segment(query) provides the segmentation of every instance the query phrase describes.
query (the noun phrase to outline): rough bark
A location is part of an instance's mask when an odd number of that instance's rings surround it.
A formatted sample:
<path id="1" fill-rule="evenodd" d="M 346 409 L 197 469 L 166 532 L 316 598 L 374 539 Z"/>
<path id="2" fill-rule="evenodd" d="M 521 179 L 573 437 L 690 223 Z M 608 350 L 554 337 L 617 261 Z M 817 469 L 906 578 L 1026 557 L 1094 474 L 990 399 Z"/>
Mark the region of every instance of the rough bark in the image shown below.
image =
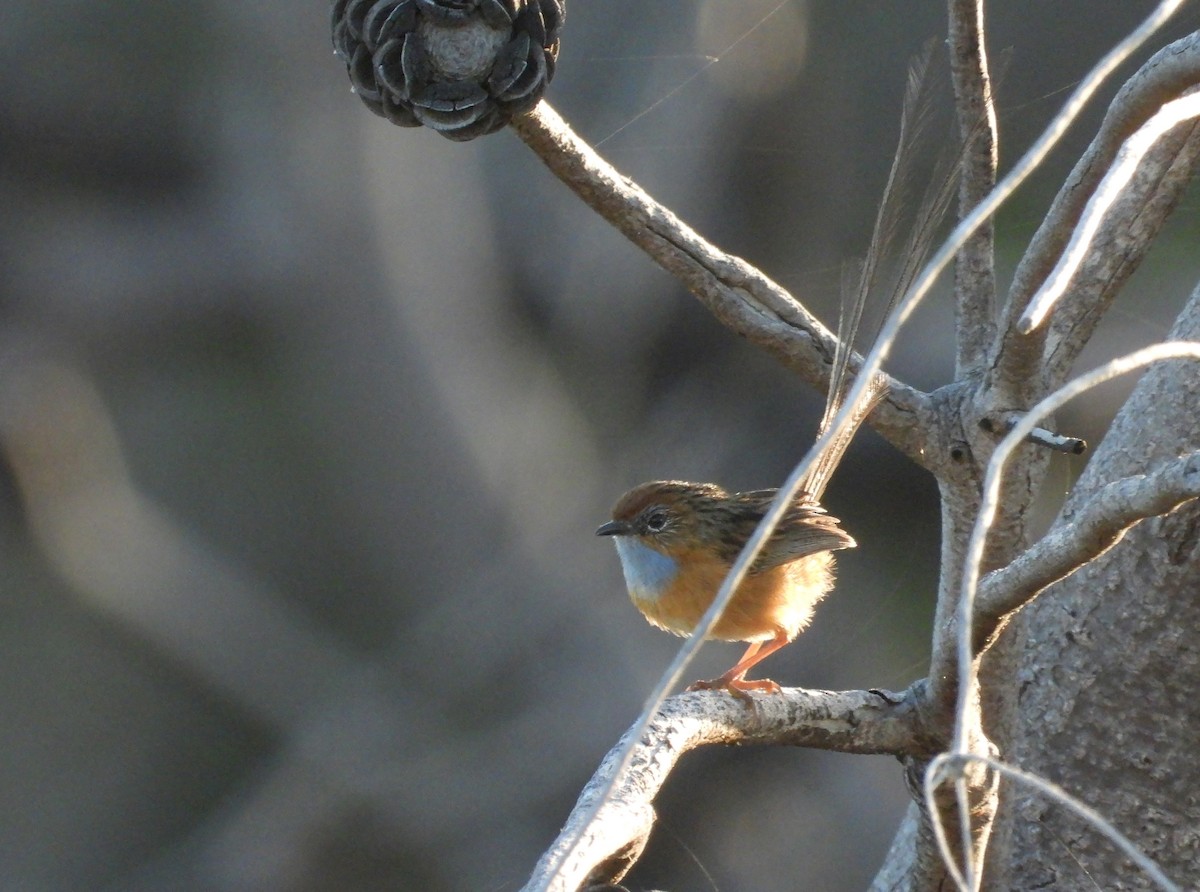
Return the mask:
<path id="1" fill-rule="evenodd" d="M 1112 549 L 1048 591 L 1016 618 L 1025 635 L 1020 683 L 1020 709 L 1005 758 L 1066 788 L 1101 812 L 1178 882 L 1190 882 L 1200 869 L 1200 769 L 1194 746 L 1200 722 L 1200 703 L 1194 695 L 1200 660 L 1191 632 L 1200 625 L 1200 546 L 1200 508 L 1192 501 L 1172 513 L 1140 524 Z M 994 889 L 1078 889 L 1101 877 L 1105 889 L 1149 888 L 1148 882 L 1109 842 L 1054 805 L 1017 789 L 1002 808 L 1003 834 L 990 856 Z M 1063 508 L 1066 516 L 1083 509 L 1101 488 L 1114 479 L 1148 471 L 1200 446 L 1195 407 L 1200 404 L 1200 372 L 1195 363 L 1171 362 L 1148 371 L 1124 407 Z M 1175 324 L 1173 338 L 1200 338 L 1200 289 Z"/>

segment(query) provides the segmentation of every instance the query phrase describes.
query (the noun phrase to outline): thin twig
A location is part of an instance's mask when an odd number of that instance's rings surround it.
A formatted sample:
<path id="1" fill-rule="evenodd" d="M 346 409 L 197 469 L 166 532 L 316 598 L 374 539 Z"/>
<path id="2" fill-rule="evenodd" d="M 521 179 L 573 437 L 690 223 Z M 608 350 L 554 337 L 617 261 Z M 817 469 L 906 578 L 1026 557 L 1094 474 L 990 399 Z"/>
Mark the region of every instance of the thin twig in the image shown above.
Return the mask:
<path id="1" fill-rule="evenodd" d="M 1087 449 L 1087 443 L 1084 439 L 1055 433 L 1040 427 L 1032 430 L 1027 438 L 1027 442 L 1042 446 L 1052 451 L 1070 455 L 1082 455 Z"/>
<path id="2" fill-rule="evenodd" d="M 1057 452 L 1073 455 L 1082 455 L 1087 449 L 1087 442 L 1080 438 L 1059 434 L 1041 427 L 1036 427 L 1030 433 L 1026 441 Z M 997 418 L 986 416 L 979 422 L 981 428 L 992 433 L 1007 433 L 1022 417 L 1020 413 L 1008 412 Z"/>

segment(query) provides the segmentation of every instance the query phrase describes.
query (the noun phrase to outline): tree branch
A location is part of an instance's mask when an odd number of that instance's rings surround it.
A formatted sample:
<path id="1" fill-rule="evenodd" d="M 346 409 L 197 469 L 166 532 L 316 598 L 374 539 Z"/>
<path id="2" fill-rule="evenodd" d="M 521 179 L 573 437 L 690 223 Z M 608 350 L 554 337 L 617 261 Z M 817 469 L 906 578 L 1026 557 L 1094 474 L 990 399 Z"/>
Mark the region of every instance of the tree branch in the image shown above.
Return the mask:
<path id="1" fill-rule="evenodd" d="M 1059 302 L 1048 328 L 1043 366 L 1045 379 L 1052 385 L 1064 379 L 1123 285 L 1136 269 L 1157 239 L 1158 234 L 1193 178 L 1200 158 L 1200 125 L 1193 119 L 1171 131 L 1146 155 L 1128 186 L 1114 204 L 1095 237 L 1095 243 L 1073 280 L 1070 294 Z"/>
<path id="2" fill-rule="evenodd" d="M 980 661 L 975 639 L 978 622 L 975 616 L 981 576 L 980 566 L 987 538 L 1001 509 L 1000 495 L 1010 459 L 1040 419 L 1052 414 L 1070 400 L 1107 381 L 1154 363 L 1185 358 L 1200 362 L 1200 342 L 1166 341 L 1111 360 L 1066 384 L 1041 400 L 1009 431 L 997 446 L 988 464 L 978 516 L 972 529 L 964 563 L 957 608 L 953 621 L 936 637 L 929 678 L 932 703 L 943 706 L 950 699 L 955 700 L 960 729 L 963 724 L 961 717 L 971 703 Z M 956 732 L 955 750 L 965 751 L 960 745 L 962 733 Z M 1114 495 L 1113 510 L 1118 512 L 1121 501 Z"/>
<path id="3" fill-rule="evenodd" d="M 960 218 L 982 201 L 995 186 L 997 163 L 996 121 L 984 39 L 982 0 L 949 0 L 949 43 L 952 49 L 950 61 L 960 135 L 966 147 L 959 190 Z M 957 351 L 956 358 L 956 378 L 981 365 L 995 336 L 995 315 L 994 226 L 989 218 L 964 244 L 957 257 L 955 275 Z"/>
<path id="4" fill-rule="evenodd" d="M 950 620 L 938 633 L 932 665 L 946 669 L 898 698 L 883 694 L 789 691 L 777 697 L 756 699 L 753 712 L 729 698 L 703 694 L 673 698 L 647 725 L 648 714 L 609 755 L 587 787 L 555 845 L 543 857 L 525 890 L 568 890 L 618 879 L 642 850 L 654 819 L 651 801 L 683 752 L 705 743 L 769 743 L 813 746 L 849 752 L 893 752 L 920 765 L 945 743 L 953 710 L 937 708 L 955 702 L 960 691 L 979 692 L 973 673 L 966 671 L 960 688 Z M 827 381 L 835 340 L 790 294 L 743 261 L 719 251 L 611 167 L 575 135 L 551 108 L 544 103 L 512 124 L 517 133 L 574 192 L 667 270 L 684 282 L 722 323 L 784 361 L 817 387 Z M 1141 29 L 1096 67 L 1043 136 L 998 187 L 968 213 L 887 322 L 870 358 L 875 365 L 890 347 L 892 337 L 946 263 L 1053 144 L 1102 78 L 1179 3 L 1166 0 Z M 932 425 L 903 429 L 914 417 L 925 420 L 933 414 L 935 399 L 904 387 L 878 415 L 876 427 L 906 454 L 925 466 L 942 455 L 920 456 Z M 963 851 L 982 853 L 995 809 L 995 785 L 979 783 L 978 794 L 959 809 L 974 820 Z M 975 480 L 940 480 L 966 508 L 973 504 Z M 921 874 L 935 879 L 941 868 Z M 936 857 L 932 846 L 921 846 L 929 856 Z M 729 582 L 721 592 L 728 599 Z"/>
<path id="5" fill-rule="evenodd" d="M 1065 385 L 1043 399 L 1018 421 L 997 446 L 988 464 L 978 516 L 970 537 L 962 573 L 961 589 L 953 622 L 940 637 L 943 647 L 935 645 L 929 678 L 931 703 L 935 711 L 943 710 L 950 699 L 955 700 L 953 741 L 950 750 L 953 754 L 982 753 L 979 744 L 988 744 L 980 732 L 981 722 L 979 677 L 982 659 L 976 636 L 980 621 L 976 615 L 981 563 L 988 534 L 1000 510 L 1000 496 L 1007 463 L 1041 418 L 1051 414 L 1069 400 L 1106 381 L 1154 362 L 1185 357 L 1200 360 L 1200 343 L 1168 341 L 1111 361 Z M 970 790 L 965 782 L 955 783 L 961 814 L 966 814 Z M 983 847 L 977 851 L 978 862 L 967 866 L 963 875 L 973 880 L 981 874 Z M 963 823 L 963 833 L 973 837 L 976 828 Z M 952 636 L 954 640 L 953 654 L 944 644 Z M 994 808 L 994 793 L 988 800 Z M 972 880 L 969 889 L 978 888 Z"/>
<path id="6" fill-rule="evenodd" d="M 1078 511 L 1068 511 L 1051 531 L 1012 563 L 990 574 L 981 581 L 974 633 L 976 652 L 982 652 L 995 640 L 1009 617 L 1048 587 L 1102 554 L 1119 542 L 1127 530 L 1144 519 L 1169 513 L 1185 502 L 1200 496 L 1200 452 L 1193 452 L 1161 466 L 1151 474 L 1126 478 L 1106 485 Z"/>
<path id="7" fill-rule="evenodd" d="M 1160 50 L 1118 91 L 1096 136 L 1067 179 L 1018 266 L 1003 314 L 1001 338 L 992 361 L 992 378 L 1004 404 L 1011 406 L 1026 405 L 1060 380 L 1118 289 L 1138 264 L 1162 221 L 1174 205 L 1173 200 L 1150 214 L 1145 209 L 1139 218 L 1144 226 L 1157 218 L 1158 225 L 1148 225 L 1145 235 L 1120 247 L 1121 268 L 1084 280 L 1091 285 L 1086 300 L 1092 322 L 1084 329 L 1076 326 L 1072 340 L 1056 359 L 1054 376 L 1044 376 L 1042 364 L 1049 330 L 1046 326 L 1029 334 L 1018 333 L 1017 323 L 1059 259 L 1090 198 L 1113 163 L 1124 141 L 1161 109 L 1162 105 L 1200 82 L 1200 33 L 1195 33 Z M 1129 223 L 1130 210 L 1113 212 L 1105 231 L 1109 238 Z M 1162 170 L 1172 162 L 1162 163 L 1162 151 L 1154 153 Z M 1122 207 L 1131 208 L 1136 204 L 1122 202 Z"/>
<path id="8" fill-rule="evenodd" d="M 561 117 L 545 102 L 511 122 L 516 133 L 573 192 L 672 275 L 678 278 L 724 325 L 768 352 L 818 390 L 827 389 L 837 338 L 784 288 L 742 259 L 726 253 L 711 244 L 628 178 L 623 176 L 572 131 Z M 909 458 L 924 466 L 927 452 L 923 425 L 912 423 L 926 403 L 926 394 L 888 377 L 888 397 L 872 414 L 868 423 Z M 861 357 L 856 355 L 851 362 L 854 371 L 861 367 Z"/>
<path id="9" fill-rule="evenodd" d="M 555 844 L 543 855 L 523 892 L 568 892 L 605 882 L 616 882 L 632 864 L 644 846 L 654 820 L 653 799 L 682 755 L 700 746 L 714 744 L 734 745 L 755 744 L 794 745 L 850 753 L 929 757 L 942 746 L 923 730 L 918 709 L 925 692 L 924 682 L 918 682 L 899 695 L 880 691 L 833 692 L 788 688 L 777 695 L 755 698 L 751 708 L 721 692 L 694 692 L 669 698 L 644 734 L 629 765 L 596 815 L 591 813 L 612 783 L 625 741 L 624 736 L 609 753 L 583 791 Z"/>
<path id="10" fill-rule="evenodd" d="M 1122 145 L 1115 162 L 1093 194 L 1054 271 L 1033 298 L 1017 324 L 1021 333 L 1028 333 L 1041 324 L 1067 294 L 1068 288 L 1079 275 L 1081 266 L 1086 257 L 1105 254 L 1097 249 L 1097 237 L 1103 224 L 1111 219 L 1113 206 L 1124 193 L 1133 193 L 1136 200 L 1146 188 L 1139 189 L 1133 181 L 1138 170 L 1153 167 L 1145 162 L 1155 145 L 1172 130 L 1178 127 L 1183 135 L 1188 131 L 1178 126 L 1192 123 L 1200 114 L 1200 94 L 1190 92 L 1184 96 L 1168 102 Z M 1178 156 L 1178 150 L 1170 154 Z"/>

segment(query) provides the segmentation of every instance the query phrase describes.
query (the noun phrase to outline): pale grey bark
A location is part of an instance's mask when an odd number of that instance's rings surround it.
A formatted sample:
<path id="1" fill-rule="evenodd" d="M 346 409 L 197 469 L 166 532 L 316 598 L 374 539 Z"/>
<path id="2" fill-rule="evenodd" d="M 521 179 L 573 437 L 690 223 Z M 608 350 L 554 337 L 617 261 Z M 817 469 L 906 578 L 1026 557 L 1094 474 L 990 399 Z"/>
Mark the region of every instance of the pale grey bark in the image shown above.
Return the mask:
<path id="1" fill-rule="evenodd" d="M 1200 550 L 1197 546 L 1200 512 L 1194 501 L 1131 529 L 1118 544 L 1049 590 L 1015 618 L 1026 642 L 1020 675 L 1020 708 L 1005 755 L 1010 762 L 1055 781 L 1101 812 L 1179 882 L 1188 883 L 1200 873 L 1200 769 L 1194 746 L 1200 722 L 1200 699 L 1196 694 L 1200 657 L 1192 632 L 1200 626 Z M 1127 402 L 1063 508 L 1063 517 L 1088 511 L 1112 480 L 1148 473 L 1200 448 L 1196 408 L 1200 403 L 1200 367 L 1181 360 L 1149 370 Z M 1004 843 L 991 853 L 994 888 L 1081 888 L 1093 877 L 1106 889 L 1150 888 L 1148 881 L 1101 836 L 1041 798 L 1019 790 L 1003 807 Z M 1179 339 L 1200 339 L 1200 290 L 1195 292 L 1170 335 Z"/>
<path id="2" fill-rule="evenodd" d="M 985 43 L 984 8 L 982 0 L 954 0 L 949 5 L 951 67 L 959 113 L 959 132 L 968 147 L 960 183 L 960 213 L 966 213 L 982 201 L 995 185 L 998 160 L 996 115 L 993 103 L 991 77 Z M 959 253 L 955 270 L 957 348 L 956 374 L 960 375 L 979 367 L 995 334 L 995 301 L 994 232 L 991 220 L 985 222 Z"/>
<path id="3" fill-rule="evenodd" d="M 878 691 L 835 692 L 786 689 L 778 696 L 762 699 L 750 706 L 717 692 L 699 692 L 681 695 L 667 702 L 644 734 L 626 771 L 618 771 L 624 739 L 613 748 L 583 791 L 557 842 L 543 856 L 525 889 L 564 892 L 620 877 L 643 850 L 654 823 L 653 799 L 681 757 L 696 747 L 716 744 L 801 746 L 845 752 L 905 755 L 925 743 L 917 707 L 921 694 L 921 685 L 897 695 Z"/>
<path id="4" fill-rule="evenodd" d="M 1070 316 L 1058 316 L 1051 327 L 1044 326 L 1028 335 L 1018 333 L 1017 322 L 1059 258 L 1088 200 L 1113 162 L 1122 143 L 1171 98 L 1177 97 L 1200 81 L 1200 37 L 1198 33 L 1178 41 L 1156 54 L 1127 82 L 1113 102 L 1100 129 L 1063 186 L 1017 268 L 1002 315 L 1000 334 L 989 365 L 990 386 L 1015 405 L 1034 398 L 1060 382 L 1121 286 L 1140 261 L 1178 197 L 1181 186 L 1171 171 L 1176 154 L 1181 152 L 1184 185 L 1196 148 L 1182 148 L 1189 135 L 1183 132 L 1156 150 L 1157 160 L 1139 175 L 1138 181 L 1110 218 L 1091 258 L 1095 270 L 1077 277 Z M 1045 364 L 1047 340 L 1054 340 L 1053 363 Z"/>

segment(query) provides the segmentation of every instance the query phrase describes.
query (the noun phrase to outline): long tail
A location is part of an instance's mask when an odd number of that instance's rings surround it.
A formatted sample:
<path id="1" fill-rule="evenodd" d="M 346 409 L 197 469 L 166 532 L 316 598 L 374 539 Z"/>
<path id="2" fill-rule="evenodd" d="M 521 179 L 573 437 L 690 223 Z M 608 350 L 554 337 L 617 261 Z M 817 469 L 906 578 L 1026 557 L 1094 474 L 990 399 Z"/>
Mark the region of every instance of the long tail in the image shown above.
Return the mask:
<path id="1" fill-rule="evenodd" d="M 899 139 L 875 221 L 870 245 L 864 258 L 848 267 L 842 281 L 842 307 L 839 315 L 838 336 L 828 394 L 819 432 L 825 433 L 842 406 L 853 380 L 851 365 L 856 356 L 854 346 L 868 299 L 875 291 L 880 273 L 880 261 L 888 256 L 899 227 L 904 200 L 919 142 L 928 128 L 931 107 L 928 72 L 935 42 L 930 41 L 910 66 L 902 110 Z M 879 320 L 881 324 L 924 266 L 935 237 L 954 194 L 965 149 L 953 162 L 940 164 L 922 198 L 902 254 L 902 260 Z M 814 464 L 801 488 L 804 497 L 818 502 L 861 423 L 886 395 L 886 378 L 878 374 L 857 404 L 848 423 Z"/>

